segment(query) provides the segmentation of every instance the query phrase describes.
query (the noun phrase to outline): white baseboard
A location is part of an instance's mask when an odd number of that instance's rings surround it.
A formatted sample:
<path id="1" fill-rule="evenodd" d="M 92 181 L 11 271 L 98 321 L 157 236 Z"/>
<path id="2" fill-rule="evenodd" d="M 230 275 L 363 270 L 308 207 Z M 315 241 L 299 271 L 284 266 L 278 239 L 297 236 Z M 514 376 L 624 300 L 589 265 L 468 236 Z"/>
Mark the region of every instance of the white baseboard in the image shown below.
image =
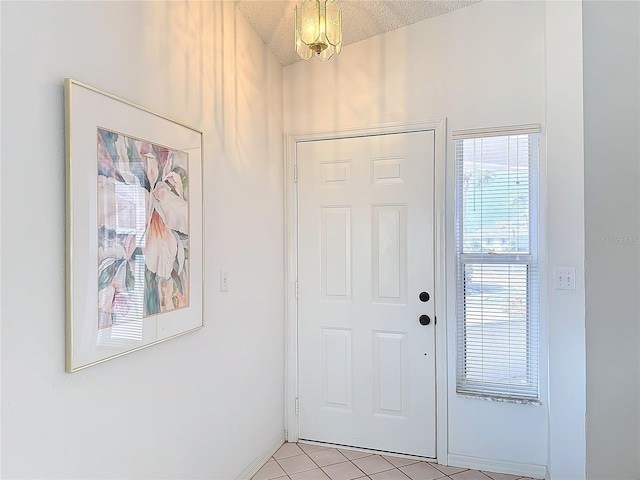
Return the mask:
<path id="1" fill-rule="evenodd" d="M 237 478 L 237 480 L 250 480 L 260 469 L 275 453 L 283 444 L 285 440 L 284 437 L 284 431 L 278 434 L 270 444 L 268 451 L 263 455 L 257 459 L 242 472 Z"/>
<path id="2" fill-rule="evenodd" d="M 538 479 L 545 479 L 547 472 L 546 466 L 542 465 L 530 464 L 497 460 L 462 455 L 448 454 L 448 465 L 463 468 L 473 469 L 513 475 L 520 475 Z"/>

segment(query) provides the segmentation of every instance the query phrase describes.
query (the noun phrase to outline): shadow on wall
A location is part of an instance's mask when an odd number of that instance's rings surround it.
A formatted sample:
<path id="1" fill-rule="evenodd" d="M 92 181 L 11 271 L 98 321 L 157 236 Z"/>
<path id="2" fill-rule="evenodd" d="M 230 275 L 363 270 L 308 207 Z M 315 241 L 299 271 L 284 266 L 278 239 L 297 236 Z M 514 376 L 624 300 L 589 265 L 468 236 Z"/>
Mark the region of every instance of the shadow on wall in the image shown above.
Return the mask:
<path id="1" fill-rule="evenodd" d="M 230 167 L 243 177 L 253 178 L 245 173 L 255 165 L 254 155 L 258 152 L 267 157 L 268 153 L 279 152 L 281 148 L 282 130 L 281 116 L 277 116 L 280 122 L 269 122 L 271 112 L 278 112 L 282 109 L 281 83 L 275 83 L 274 79 L 281 78 L 281 65 L 275 61 L 272 54 L 232 2 L 216 2 L 214 6 L 213 31 L 214 67 L 213 76 L 214 98 L 209 113 L 214 120 L 214 128 L 217 135 L 216 151 L 224 152 L 225 158 Z M 271 173 L 281 172 L 279 164 Z M 277 96 L 270 95 L 275 91 L 279 92 Z"/>
<path id="2" fill-rule="evenodd" d="M 385 35 L 375 37 L 344 47 L 342 53 L 326 62 L 321 62 L 314 58 L 307 61 L 301 61 L 287 67 L 292 77 L 304 83 L 304 87 L 288 92 L 290 122 L 287 128 L 294 132 L 303 132 L 349 129 L 364 126 L 407 121 L 407 112 L 411 111 L 412 99 L 408 96 L 415 79 L 410 77 L 410 62 L 408 58 L 410 33 L 407 29 L 400 29 Z M 419 118 L 432 118 L 434 114 L 427 112 Z M 393 42 L 389 41 L 388 35 L 393 35 Z"/>
<path id="3" fill-rule="evenodd" d="M 157 107 L 162 113 L 173 112 L 181 112 L 175 114 L 177 120 L 186 117 L 193 126 L 204 130 L 208 123 L 207 105 L 211 100 L 211 93 L 213 89 L 212 75 L 214 59 L 211 47 L 213 43 L 213 22 L 211 10 L 204 2 L 148 2 L 143 8 L 144 13 L 141 17 L 140 28 L 146 30 L 143 36 L 144 46 L 142 50 L 152 57 L 146 61 L 158 66 L 150 71 L 148 75 L 158 74 L 161 78 L 148 78 L 149 86 L 164 92 L 173 92 L 164 98 L 165 104 Z M 145 29 L 145 24 L 152 25 L 152 28 Z M 187 52 L 186 56 L 180 52 Z M 206 100 L 203 104 L 200 99 Z"/>
<path id="4" fill-rule="evenodd" d="M 268 93 L 282 90 L 281 84 L 274 84 L 281 75 L 282 68 L 239 11 L 233 2 L 214 2 L 208 5 L 204 2 L 183 1 L 179 2 L 148 2 L 139 28 L 144 29 L 144 24 L 160 25 L 160 28 L 151 28 L 143 35 L 144 51 L 153 57 L 149 60 L 158 66 L 153 72 L 171 72 L 161 78 L 148 79 L 150 84 L 161 84 L 161 91 L 176 92 L 164 98 L 165 105 L 158 105 L 155 109 L 179 120 L 187 117 L 192 126 L 215 135 L 205 135 L 205 162 L 210 163 L 215 156 L 241 174 L 253 166 L 255 151 L 273 152 L 279 149 L 282 136 L 282 124 L 268 121 L 270 111 L 278 112 L 282 109 L 280 93 L 274 98 Z"/>

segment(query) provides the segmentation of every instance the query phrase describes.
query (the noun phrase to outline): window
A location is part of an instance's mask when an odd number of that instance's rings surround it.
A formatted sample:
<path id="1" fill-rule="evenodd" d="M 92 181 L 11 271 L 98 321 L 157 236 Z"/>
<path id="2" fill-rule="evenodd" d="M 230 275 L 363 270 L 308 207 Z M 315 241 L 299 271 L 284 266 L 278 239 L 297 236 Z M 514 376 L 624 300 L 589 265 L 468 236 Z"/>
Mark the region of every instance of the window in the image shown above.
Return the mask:
<path id="1" fill-rule="evenodd" d="M 539 396 L 538 307 L 537 206 L 537 179 L 539 136 L 539 126 L 523 126 L 510 129 L 454 132 L 456 161 L 457 267 L 457 390 L 459 394 L 537 403 Z"/>

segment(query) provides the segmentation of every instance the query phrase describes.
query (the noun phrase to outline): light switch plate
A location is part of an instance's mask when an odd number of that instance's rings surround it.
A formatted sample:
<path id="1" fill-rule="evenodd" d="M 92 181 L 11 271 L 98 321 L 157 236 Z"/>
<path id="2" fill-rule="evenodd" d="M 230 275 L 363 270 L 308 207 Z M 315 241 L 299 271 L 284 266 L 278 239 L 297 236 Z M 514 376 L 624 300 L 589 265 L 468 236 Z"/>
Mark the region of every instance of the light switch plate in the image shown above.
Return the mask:
<path id="1" fill-rule="evenodd" d="M 576 290 L 575 277 L 575 268 L 571 267 L 556 267 L 554 270 L 554 288 L 558 290 Z"/>
<path id="2" fill-rule="evenodd" d="M 220 270 L 220 292 L 224 292 L 228 291 L 229 287 L 228 271 L 224 270 Z"/>

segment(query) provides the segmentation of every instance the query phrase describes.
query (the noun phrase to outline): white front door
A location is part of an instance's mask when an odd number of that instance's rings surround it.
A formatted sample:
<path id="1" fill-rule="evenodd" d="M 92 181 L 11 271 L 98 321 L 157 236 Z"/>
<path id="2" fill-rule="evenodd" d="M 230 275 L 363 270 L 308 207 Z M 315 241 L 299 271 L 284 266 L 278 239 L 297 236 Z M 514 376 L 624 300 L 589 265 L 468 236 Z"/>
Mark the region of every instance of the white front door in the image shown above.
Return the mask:
<path id="1" fill-rule="evenodd" d="M 435 399 L 434 218 L 434 131 L 416 132 L 297 143 L 298 189 L 298 287 L 299 409 L 300 439 L 429 457 L 435 458 Z"/>

